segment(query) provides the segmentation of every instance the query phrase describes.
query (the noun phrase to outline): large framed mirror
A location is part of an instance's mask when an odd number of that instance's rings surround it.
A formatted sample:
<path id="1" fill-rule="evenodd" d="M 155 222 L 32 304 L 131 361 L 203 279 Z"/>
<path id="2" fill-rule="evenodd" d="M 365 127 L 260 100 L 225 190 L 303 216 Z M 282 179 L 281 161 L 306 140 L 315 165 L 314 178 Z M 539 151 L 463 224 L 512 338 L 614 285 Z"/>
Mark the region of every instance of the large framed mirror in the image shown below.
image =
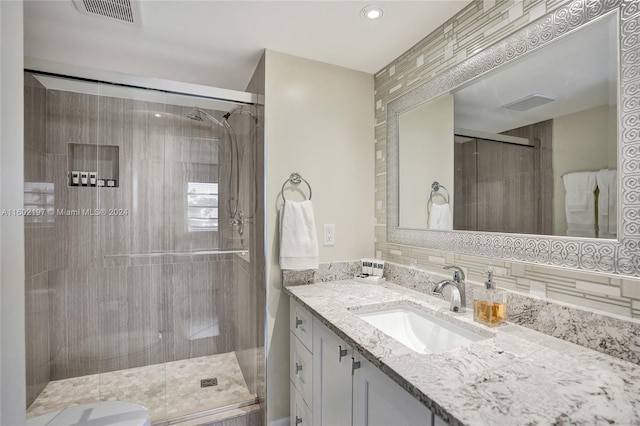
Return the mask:
<path id="1" fill-rule="evenodd" d="M 640 55 L 634 50 L 636 21 L 623 19 L 637 13 L 637 5 L 615 1 L 589 3 L 576 1 L 563 6 L 397 99 L 387 104 L 387 240 L 394 243 L 602 272 L 640 276 L 640 135 L 635 127 L 640 114 L 637 96 Z"/>

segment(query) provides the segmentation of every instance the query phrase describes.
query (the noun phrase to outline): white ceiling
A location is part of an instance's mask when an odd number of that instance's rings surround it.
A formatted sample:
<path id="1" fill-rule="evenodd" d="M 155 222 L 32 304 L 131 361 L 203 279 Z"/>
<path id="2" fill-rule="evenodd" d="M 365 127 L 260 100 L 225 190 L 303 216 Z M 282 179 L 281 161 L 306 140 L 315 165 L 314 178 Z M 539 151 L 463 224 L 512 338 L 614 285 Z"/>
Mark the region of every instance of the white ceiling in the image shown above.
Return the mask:
<path id="1" fill-rule="evenodd" d="M 497 133 L 603 105 L 615 105 L 617 101 L 617 30 L 616 19 L 611 16 L 589 25 L 507 66 L 502 67 L 454 91 L 455 127 L 493 133 Z M 555 101 L 524 111 L 505 109 L 504 105 L 536 93 L 556 97 Z"/>
<path id="2" fill-rule="evenodd" d="M 137 26 L 80 14 L 71 0 L 25 0 L 25 57 L 135 75 L 140 75 L 237 90 L 244 90 L 265 48 L 373 74 L 380 70 L 462 9 L 471 0 L 377 1 L 230 1 L 144 0 L 139 2 L 141 23 Z M 383 19 L 376 21 L 366 21 L 360 17 L 360 9 L 369 4 L 380 5 L 384 11 Z"/>

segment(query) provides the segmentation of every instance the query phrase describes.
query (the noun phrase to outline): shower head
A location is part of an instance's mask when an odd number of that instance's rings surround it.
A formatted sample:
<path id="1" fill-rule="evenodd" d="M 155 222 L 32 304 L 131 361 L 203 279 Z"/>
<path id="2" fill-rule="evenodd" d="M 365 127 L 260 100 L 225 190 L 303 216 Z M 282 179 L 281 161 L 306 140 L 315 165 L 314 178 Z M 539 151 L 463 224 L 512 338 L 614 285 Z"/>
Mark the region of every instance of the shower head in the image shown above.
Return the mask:
<path id="1" fill-rule="evenodd" d="M 193 107 L 186 115 L 187 118 L 197 121 L 203 121 L 204 116 L 215 124 L 220 126 L 225 127 L 220 121 L 211 115 L 199 108 Z"/>
<path id="2" fill-rule="evenodd" d="M 186 115 L 187 118 L 197 121 L 203 121 L 203 119 L 200 113 L 200 109 L 193 107 Z"/>
<path id="3" fill-rule="evenodd" d="M 242 106 L 240 106 L 236 108 L 229 111 L 228 113 L 223 116 L 227 122 L 229 118 L 229 117 L 234 114 L 240 114 L 249 115 L 253 120 L 256 125 L 258 124 L 258 118 L 251 111 L 246 109 Z"/>

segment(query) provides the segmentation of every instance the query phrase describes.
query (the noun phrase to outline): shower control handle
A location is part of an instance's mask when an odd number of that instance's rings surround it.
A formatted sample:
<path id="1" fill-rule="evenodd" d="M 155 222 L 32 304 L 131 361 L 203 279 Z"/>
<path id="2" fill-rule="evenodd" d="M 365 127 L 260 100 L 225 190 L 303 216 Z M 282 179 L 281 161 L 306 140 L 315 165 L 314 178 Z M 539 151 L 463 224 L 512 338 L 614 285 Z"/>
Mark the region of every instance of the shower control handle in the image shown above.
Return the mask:
<path id="1" fill-rule="evenodd" d="M 303 323 L 303 320 L 298 318 L 296 315 L 295 326 L 295 328 L 299 328 L 297 327 Z"/>
<path id="2" fill-rule="evenodd" d="M 341 359 L 346 356 L 347 356 L 347 350 L 345 347 L 344 350 L 340 344 L 339 346 L 339 362 L 341 362 Z"/>

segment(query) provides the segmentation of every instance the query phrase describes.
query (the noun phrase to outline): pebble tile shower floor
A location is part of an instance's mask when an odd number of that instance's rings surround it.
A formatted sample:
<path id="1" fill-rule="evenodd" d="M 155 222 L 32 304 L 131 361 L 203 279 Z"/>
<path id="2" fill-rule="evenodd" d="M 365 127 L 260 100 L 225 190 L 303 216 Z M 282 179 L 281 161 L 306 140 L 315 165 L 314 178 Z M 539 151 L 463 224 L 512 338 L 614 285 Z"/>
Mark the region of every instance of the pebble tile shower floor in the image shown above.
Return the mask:
<path id="1" fill-rule="evenodd" d="M 254 400 L 254 395 L 250 394 L 244 379 L 234 352 L 227 353 L 105 373 L 54 381 L 49 383 L 27 411 L 27 417 L 30 418 L 74 405 L 111 400 L 133 401 L 143 405 L 149 409 L 151 422 L 158 422 L 229 405 Z M 218 378 L 218 385 L 201 389 L 200 380 L 214 377 Z"/>

